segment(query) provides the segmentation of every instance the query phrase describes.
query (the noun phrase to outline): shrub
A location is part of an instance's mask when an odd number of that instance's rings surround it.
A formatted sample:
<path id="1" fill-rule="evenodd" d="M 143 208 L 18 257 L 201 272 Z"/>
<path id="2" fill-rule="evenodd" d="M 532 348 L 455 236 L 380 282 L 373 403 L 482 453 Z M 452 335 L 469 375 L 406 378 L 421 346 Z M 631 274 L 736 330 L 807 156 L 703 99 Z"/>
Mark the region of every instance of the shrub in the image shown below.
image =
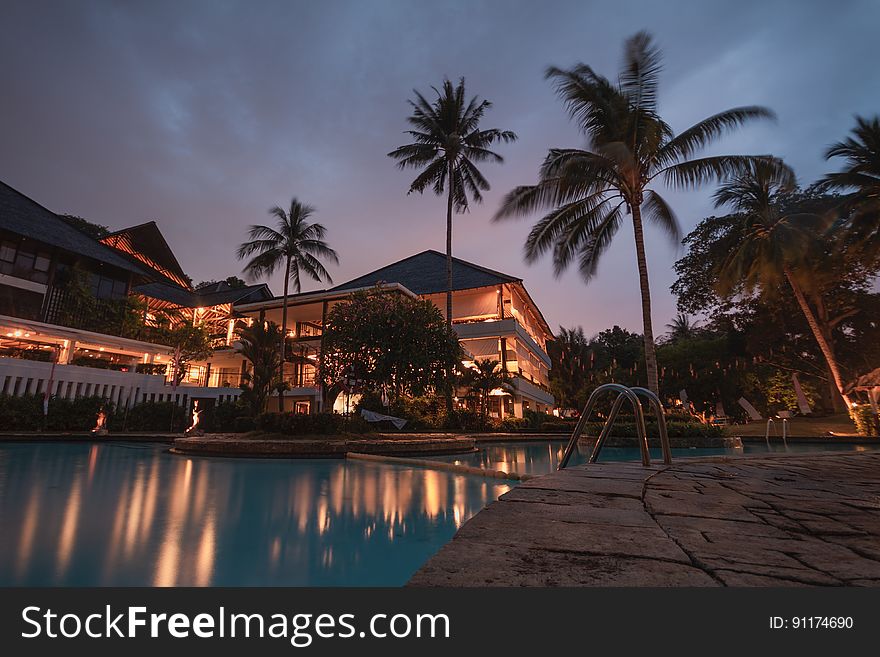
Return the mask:
<path id="1" fill-rule="evenodd" d="M 188 410 L 169 401 L 156 402 L 148 401 L 136 405 L 129 409 L 127 417 L 123 418 L 124 428 L 129 431 L 158 431 L 163 432 L 184 430 L 190 423 L 191 418 Z M 113 425 L 118 431 L 120 423 L 118 419 Z M 172 426 L 172 411 L 174 421 Z"/>
<path id="2" fill-rule="evenodd" d="M 244 433 L 252 431 L 256 429 L 256 424 L 253 417 L 247 416 L 239 416 L 234 419 L 233 431 L 237 433 Z"/>
<path id="3" fill-rule="evenodd" d="M 357 415 L 347 418 L 343 415 L 332 413 L 307 414 L 275 413 L 269 413 L 259 414 L 255 419 L 255 428 L 260 431 L 268 433 L 276 433 L 286 435 L 337 435 L 345 433 L 361 433 L 370 430 L 369 424 Z"/>
<path id="4" fill-rule="evenodd" d="M 215 404 L 205 424 L 206 430 L 217 432 L 232 432 L 236 431 L 236 420 L 240 417 L 247 415 L 249 409 L 247 405 L 236 400 L 222 402 Z"/>
<path id="5" fill-rule="evenodd" d="M 856 426 L 858 434 L 862 436 L 880 436 L 880 420 L 869 405 L 863 404 L 853 406 L 850 410 L 850 415 Z"/>
<path id="6" fill-rule="evenodd" d="M 103 408 L 106 414 L 105 426 L 109 429 L 114 426 L 113 407 L 111 403 L 98 396 L 71 399 L 62 399 L 54 397 L 50 398 L 48 408 L 47 429 L 55 431 L 87 431 L 92 429 L 96 423 L 98 412 Z"/>
<path id="7" fill-rule="evenodd" d="M 42 395 L 33 395 L 13 396 L 0 394 L 0 425 L 6 430 L 16 431 L 21 430 L 37 430 L 43 427 Z"/>

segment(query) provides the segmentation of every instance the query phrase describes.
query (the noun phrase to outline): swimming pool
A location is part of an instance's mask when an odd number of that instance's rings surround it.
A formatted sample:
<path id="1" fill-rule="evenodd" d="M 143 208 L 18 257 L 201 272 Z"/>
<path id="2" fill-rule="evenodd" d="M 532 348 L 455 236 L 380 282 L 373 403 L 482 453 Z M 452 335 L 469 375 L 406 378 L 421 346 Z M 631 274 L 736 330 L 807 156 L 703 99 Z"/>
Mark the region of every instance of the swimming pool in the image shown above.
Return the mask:
<path id="1" fill-rule="evenodd" d="M 555 440 L 488 443 L 481 444 L 479 451 L 471 454 L 431 457 L 437 460 L 484 468 L 526 474 L 545 474 L 556 470 L 568 440 Z M 769 450 L 765 443 L 745 443 L 743 448 L 724 448 L 672 449 L 672 458 L 724 455 L 735 455 L 777 452 L 803 453 L 835 451 L 857 451 L 880 448 L 880 444 L 872 445 L 845 443 L 791 443 L 786 447 L 779 441 L 771 442 Z M 636 448 L 604 447 L 598 461 L 640 461 L 640 451 Z M 592 446 L 579 444 L 570 461 L 569 466 L 586 463 Z M 659 462 L 662 457 L 659 449 L 651 448 L 651 459 Z"/>
<path id="2" fill-rule="evenodd" d="M 341 460 L 279 460 L 182 457 L 168 454 L 166 445 L 126 443 L 97 444 L 9 443 L 0 446 L 0 586 L 399 586 L 447 541 L 464 521 L 509 489 L 507 482 L 430 470 Z"/>

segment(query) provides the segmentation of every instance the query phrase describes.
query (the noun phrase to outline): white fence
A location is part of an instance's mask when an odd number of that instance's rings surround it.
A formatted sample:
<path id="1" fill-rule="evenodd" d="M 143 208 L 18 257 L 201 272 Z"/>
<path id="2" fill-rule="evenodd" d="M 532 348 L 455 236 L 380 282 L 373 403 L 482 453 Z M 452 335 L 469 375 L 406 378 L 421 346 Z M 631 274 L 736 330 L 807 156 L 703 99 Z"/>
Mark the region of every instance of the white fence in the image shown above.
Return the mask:
<path id="1" fill-rule="evenodd" d="M 19 396 L 30 394 L 44 394 L 51 381 L 50 396 L 66 399 L 96 396 L 101 397 L 111 402 L 118 408 L 130 407 L 148 401 L 175 401 L 178 405 L 187 406 L 190 398 L 212 398 L 220 402 L 236 400 L 241 393 L 239 388 L 189 386 L 184 384 L 175 389 L 165 383 L 163 376 L 85 367 L 72 365 L 56 365 L 52 374 L 52 363 L 0 357 L 0 394 Z"/>

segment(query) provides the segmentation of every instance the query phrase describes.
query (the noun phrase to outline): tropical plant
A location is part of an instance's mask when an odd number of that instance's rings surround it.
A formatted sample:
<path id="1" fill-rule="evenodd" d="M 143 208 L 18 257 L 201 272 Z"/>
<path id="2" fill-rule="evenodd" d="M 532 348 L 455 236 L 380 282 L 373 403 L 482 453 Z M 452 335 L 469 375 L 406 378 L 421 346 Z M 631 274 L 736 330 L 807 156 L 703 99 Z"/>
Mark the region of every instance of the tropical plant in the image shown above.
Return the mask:
<path id="1" fill-rule="evenodd" d="M 170 359 L 172 382 L 174 386 L 178 386 L 188 370 L 189 364 L 193 361 L 206 358 L 212 354 L 210 333 L 203 325 L 193 325 L 187 322 L 177 323 L 174 327 L 164 331 L 163 342 L 173 347 Z"/>
<path id="2" fill-rule="evenodd" d="M 249 326 L 242 321 L 237 324 L 239 339 L 234 345 L 237 352 L 250 361 L 250 369 L 243 374 L 242 397 L 249 406 L 253 417 L 265 411 L 266 406 L 271 390 L 277 385 L 280 378 L 282 330 L 273 322 L 256 320 Z"/>
<path id="3" fill-rule="evenodd" d="M 361 382 L 360 391 L 380 392 L 387 389 L 392 405 L 404 395 L 419 396 L 449 388 L 447 377 L 461 359 L 461 350 L 456 333 L 446 325 L 440 312 L 433 303 L 394 292 L 377 290 L 354 293 L 348 301 L 336 304 L 329 312 L 323 336 L 324 350 L 319 373 L 324 390 L 338 390 L 344 379 L 353 378 Z"/>
<path id="4" fill-rule="evenodd" d="M 315 211 L 314 207 L 304 204 L 294 196 L 287 211 L 277 205 L 268 211 L 276 220 L 276 228 L 263 225 L 252 225 L 249 229 L 250 241 L 241 244 L 237 252 L 238 259 L 244 259 L 253 255 L 242 272 L 254 279 L 272 275 L 280 266 L 284 268 L 281 334 L 287 337 L 288 288 L 292 279 L 296 293 L 301 292 L 301 276 L 305 275 L 314 280 L 332 283 L 332 279 L 321 260 L 338 264 L 338 254 L 325 242 L 326 228 L 321 224 L 307 222 Z M 278 386 L 279 413 L 283 411 L 283 386 Z M 280 362 L 285 362 L 286 339 L 280 343 L 281 354 Z"/>
<path id="5" fill-rule="evenodd" d="M 843 199 L 844 205 L 851 213 L 849 224 L 851 235 L 865 250 L 869 257 L 876 259 L 880 254 L 880 115 L 869 119 L 856 116 L 856 125 L 850 137 L 829 147 L 825 154 L 826 159 L 837 157 L 845 157 L 846 164 L 842 171 L 826 175 L 821 184 L 824 189 L 849 192 Z"/>
<path id="6" fill-rule="evenodd" d="M 480 412 L 484 420 L 488 414 L 488 400 L 493 390 L 500 389 L 504 390 L 507 386 L 508 374 L 502 367 L 500 361 L 488 358 L 475 361 L 472 367 L 465 368 L 462 374 L 462 382 L 477 398 Z"/>
<path id="7" fill-rule="evenodd" d="M 436 195 L 447 194 L 446 236 L 447 278 L 446 321 L 451 327 L 452 317 L 452 242 L 453 214 L 469 210 L 469 197 L 479 204 L 482 200 L 482 192 L 490 190 L 490 185 L 475 164 L 489 160 L 500 164 L 504 159 L 489 148 L 497 142 L 514 142 L 517 138 L 514 132 L 496 129 L 481 129 L 479 124 L 487 110 L 492 106 L 491 102 L 475 96 L 466 102 L 464 77 L 455 85 L 446 78 L 440 90 L 433 88 L 437 96 L 432 104 L 418 91 L 414 90 L 416 101 L 408 101 L 414 112 L 406 119 L 413 128 L 404 133 L 413 138 L 412 143 L 398 147 L 387 155 L 398 161 L 398 167 L 421 169 L 420 173 L 412 182 L 408 193 L 423 192 L 430 187 Z"/>
<path id="8" fill-rule="evenodd" d="M 778 195 L 792 190 L 794 184 L 792 174 L 771 163 L 757 162 L 751 171 L 732 178 L 723 184 L 714 195 L 715 207 L 728 206 L 734 210 L 735 229 L 727 235 L 728 246 L 721 246 L 728 254 L 717 270 L 717 289 L 724 295 L 740 289 L 750 292 L 758 287 L 766 293 L 777 290 L 783 281 L 789 285 L 815 339 L 821 350 L 836 388 L 848 407 L 852 404 L 844 390 L 845 385 L 833 346 L 832 325 L 819 321 L 808 299 L 811 295 L 821 300 L 821 287 L 812 270 L 813 255 L 821 245 L 828 227 L 828 216 L 811 213 L 784 213 L 777 201 Z"/>
<path id="9" fill-rule="evenodd" d="M 666 326 L 669 331 L 669 340 L 673 341 L 685 339 L 689 339 L 694 337 L 698 329 L 697 323 L 692 320 L 689 316 L 683 313 L 679 312 L 675 318 L 669 323 Z"/>
<path id="10" fill-rule="evenodd" d="M 695 154 L 727 131 L 754 119 L 774 118 L 772 111 L 756 106 L 731 109 L 709 117 L 677 135 L 658 114 L 657 91 L 662 59 L 649 34 L 642 31 L 626 41 L 623 67 L 616 84 L 582 63 L 569 70 L 552 67 L 545 72 L 588 142 L 586 149 L 551 149 L 542 165 L 538 184 L 515 188 L 506 197 L 495 219 L 530 214 L 541 209 L 553 209 L 533 226 L 525 244 L 526 262 L 533 262 L 552 249 L 555 272 L 558 276 L 576 259 L 582 277 L 588 282 L 596 273 L 599 262 L 628 213 L 632 220 L 641 293 L 644 347 L 648 387 L 657 393 L 659 387 L 642 216 L 659 225 L 676 244 L 681 233 L 673 210 L 658 192 L 649 188 L 659 178 L 672 188 L 689 189 L 726 176 L 743 172 L 760 158 L 779 166 L 778 161 L 765 156 L 726 155 L 692 158 Z"/>

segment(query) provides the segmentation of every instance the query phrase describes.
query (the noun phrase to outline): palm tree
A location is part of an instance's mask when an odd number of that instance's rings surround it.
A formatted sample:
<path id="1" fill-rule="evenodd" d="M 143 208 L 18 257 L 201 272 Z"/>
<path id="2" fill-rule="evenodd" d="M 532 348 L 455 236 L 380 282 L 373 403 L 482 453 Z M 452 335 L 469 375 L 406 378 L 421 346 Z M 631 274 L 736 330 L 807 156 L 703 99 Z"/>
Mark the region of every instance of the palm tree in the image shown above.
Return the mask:
<path id="1" fill-rule="evenodd" d="M 673 209 L 650 185 L 660 179 L 673 188 L 690 189 L 727 175 L 739 173 L 756 161 L 756 156 L 729 155 L 693 158 L 696 153 L 724 133 L 754 119 L 773 118 L 775 114 L 763 107 L 737 107 L 712 116 L 676 135 L 657 113 L 657 88 L 662 59 L 649 34 L 642 31 L 626 41 L 623 68 L 615 84 L 582 63 L 569 70 L 552 67 L 545 72 L 589 143 L 585 149 L 551 149 L 541 168 L 538 184 L 519 187 L 508 193 L 495 219 L 532 213 L 541 209 L 553 209 L 532 227 L 525 246 L 526 261 L 532 263 L 552 247 L 555 272 L 558 277 L 576 258 L 581 276 L 588 282 L 596 273 L 599 261 L 623 222 L 625 211 L 632 219 L 641 294 L 646 367 L 649 389 L 659 393 L 658 373 L 651 315 L 651 302 L 643 230 L 643 216 L 660 226 L 677 245 L 681 233 Z"/>
<path id="2" fill-rule="evenodd" d="M 679 313 L 670 323 L 666 325 L 670 332 L 670 339 L 673 341 L 692 338 L 695 334 L 697 330 L 697 324 L 690 319 L 685 313 Z"/>
<path id="3" fill-rule="evenodd" d="M 852 212 L 850 223 L 852 237 L 864 246 L 866 253 L 875 258 L 880 255 L 880 115 L 869 119 L 856 116 L 856 125 L 850 137 L 829 147 L 825 154 L 826 159 L 842 156 L 846 161 L 845 168 L 839 172 L 827 174 L 820 185 L 825 189 L 849 192 L 844 199 L 844 206 Z"/>
<path id="4" fill-rule="evenodd" d="M 282 361 L 279 343 L 283 342 L 281 329 L 273 322 L 254 321 L 250 326 L 243 322 L 238 323 L 237 328 L 239 339 L 236 344 L 236 350 L 251 363 L 251 369 L 243 375 L 245 392 L 244 396 L 251 408 L 252 416 L 264 412 L 271 390 L 278 385 Z"/>
<path id="5" fill-rule="evenodd" d="M 301 278 L 303 274 L 316 281 L 332 282 L 332 278 L 323 265 L 322 260 L 338 263 L 338 255 L 325 241 L 326 229 L 322 224 L 307 221 L 315 211 L 314 207 L 304 204 L 295 197 L 291 200 L 288 212 L 278 206 L 271 208 L 268 213 L 276 218 L 276 228 L 263 225 L 252 225 L 249 229 L 250 241 L 241 244 L 237 252 L 238 259 L 243 259 L 254 255 L 242 271 L 253 279 L 272 275 L 278 267 L 284 266 L 284 281 L 281 331 L 284 338 L 280 344 L 281 363 L 285 362 L 289 281 L 293 280 L 296 294 L 301 291 Z M 279 387 L 278 394 L 279 412 L 283 412 L 283 391 Z M 283 365 L 281 374 L 283 380 Z"/>
<path id="6" fill-rule="evenodd" d="M 469 196 L 477 203 L 482 202 L 482 192 L 490 190 L 489 183 L 478 169 L 476 163 L 490 161 L 501 163 L 504 159 L 489 148 L 497 142 L 513 143 L 517 138 L 514 132 L 495 129 L 481 129 L 478 124 L 492 104 L 475 96 L 466 102 L 464 77 L 455 86 L 446 78 L 440 90 L 433 88 L 438 97 L 431 103 L 415 89 L 416 101 L 408 101 L 414 112 L 406 119 L 413 128 L 405 132 L 413 139 L 412 143 L 398 147 L 387 155 L 397 161 L 400 169 L 413 168 L 422 170 L 410 185 L 408 193 L 423 192 L 430 186 L 436 195 L 447 194 L 446 235 L 446 275 L 447 281 L 446 318 L 448 327 L 452 325 L 452 238 L 453 214 L 469 210 Z"/>
<path id="7" fill-rule="evenodd" d="M 810 213 L 784 213 L 777 201 L 778 195 L 794 188 L 792 173 L 779 169 L 775 163 L 758 162 L 750 172 L 734 177 L 723 184 L 714 195 L 715 207 L 730 206 L 735 212 L 733 229 L 725 239 L 729 241 L 729 253 L 716 272 L 718 293 L 728 295 L 740 289 L 751 291 L 758 287 L 766 291 L 774 290 L 786 282 L 790 287 L 825 360 L 835 386 L 848 408 L 852 405 L 844 390 L 844 384 L 833 347 L 831 327 L 819 321 L 807 298 L 821 295 L 821 284 L 811 270 L 816 259 L 810 257 L 825 238 L 828 217 Z"/>
<path id="8" fill-rule="evenodd" d="M 474 366 L 466 370 L 463 377 L 465 385 L 478 396 L 481 415 L 485 418 L 488 411 L 488 397 L 493 390 L 504 387 L 509 374 L 501 368 L 500 361 L 487 358 L 475 361 Z"/>

